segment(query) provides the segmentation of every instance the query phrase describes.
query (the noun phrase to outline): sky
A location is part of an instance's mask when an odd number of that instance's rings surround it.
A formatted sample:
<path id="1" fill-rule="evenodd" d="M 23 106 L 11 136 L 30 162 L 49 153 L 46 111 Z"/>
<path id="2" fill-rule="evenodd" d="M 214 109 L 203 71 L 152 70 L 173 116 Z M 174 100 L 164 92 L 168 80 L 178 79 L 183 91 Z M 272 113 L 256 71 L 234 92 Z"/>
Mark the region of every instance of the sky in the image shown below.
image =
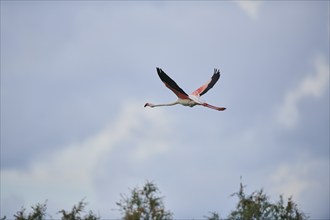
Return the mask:
<path id="1" fill-rule="evenodd" d="M 330 218 L 329 207 L 329 30 L 329 1 L 126 1 L 1 1 L 1 195 L 0 213 L 9 219 L 24 206 L 29 213 L 31 205 L 47 201 L 47 214 L 56 219 L 59 210 L 69 210 L 83 198 L 88 203 L 87 210 L 91 210 L 104 218 L 119 218 L 121 214 L 116 205 L 122 194 L 128 195 L 131 189 L 153 180 L 164 197 L 165 207 L 173 213 L 175 218 L 202 218 L 212 212 L 218 212 L 223 219 L 234 209 L 238 198 L 229 196 L 238 190 L 242 180 L 247 194 L 262 188 L 272 202 L 278 201 L 281 194 L 286 198 L 292 196 L 298 207 L 312 218 Z M 192 108 L 182 106 L 143 108 L 145 102 L 162 103 L 175 101 L 176 97 L 159 79 L 155 68 L 159 66 L 189 94 L 211 78 L 214 67 L 221 70 L 220 81 L 202 98 L 211 104 L 228 108 L 221 112 L 199 106 Z"/>

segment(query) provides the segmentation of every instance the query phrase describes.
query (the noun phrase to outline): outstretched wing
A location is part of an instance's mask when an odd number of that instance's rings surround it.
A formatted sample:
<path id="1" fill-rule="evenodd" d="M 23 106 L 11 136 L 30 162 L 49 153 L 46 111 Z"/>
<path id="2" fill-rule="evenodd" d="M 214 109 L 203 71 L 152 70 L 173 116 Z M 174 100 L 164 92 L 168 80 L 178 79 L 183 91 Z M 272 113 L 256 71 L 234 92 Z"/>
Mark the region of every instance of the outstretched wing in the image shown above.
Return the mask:
<path id="1" fill-rule="evenodd" d="M 192 93 L 193 95 L 200 96 L 204 95 L 207 91 L 211 89 L 219 79 L 220 77 L 220 70 L 216 69 L 214 69 L 214 73 L 211 79 L 212 80 L 210 80 L 202 86 L 196 90 Z"/>
<path id="2" fill-rule="evenodd" d="M 180 98 L 184 99 L 188 98 L 188 95 L 177 85 L 175 81 L 170 78 L 162 69 L 157 67 L 157 72 L 160 78 L 165 85 L 165 86 L 171 90 Z"/>

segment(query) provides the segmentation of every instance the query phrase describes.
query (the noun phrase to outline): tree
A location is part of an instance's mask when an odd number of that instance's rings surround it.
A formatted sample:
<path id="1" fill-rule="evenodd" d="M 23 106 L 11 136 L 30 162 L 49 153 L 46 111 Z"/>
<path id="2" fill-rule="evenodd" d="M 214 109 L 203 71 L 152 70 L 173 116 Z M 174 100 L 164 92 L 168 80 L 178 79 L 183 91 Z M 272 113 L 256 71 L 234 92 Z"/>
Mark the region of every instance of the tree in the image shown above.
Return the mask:
<path id="1" fill-rule="evenodd" d="M 218 213 L 214 212 L 210 212 L 211 216 L 203 216 L 208 220 L 220 220 L 220 215 Z"/>
<path id="2" fill-rule="evenodd" d="M 81 213 L 85 212 L 84 211 L 84 209 L 87 204 L 87 203 L 82 200 L 76 205 L 74 205 L 70 212 L 68 211 L 62 210 L 58 212 L 62 214 L 61 220 L 99 220 L 100 218 L 101 217 L 97 217 L 92 211 L 89 211 L 87 215 L 81 216 Z"/>
<path id="3" fill-rule="evenodd" d="M 238 192 L 231 194 L 232 197 L 237 196 L 238 200 L 235 210 L 231 211 L 226 219 L 231 220 L 261 220 L 265 219 L 288 220 L 301 220 L 308 219 L 308 216 L 303 212 L 299 210 L 297 205 L 291 197 L 285 202 L 282 195 L 280 195 L 280 201 L 273 203 L 271 203 L 268 196 L 262 190 L 256 191 L 249 195 L 246 195 L 244 191 L 245 186 L 241 182 Z M 173 219 L 171 211 L 166 210 L 163 201 L 163 197 L 159 196 L 159 191 L 156 185 L 151 182 L 146 182 L 142 188 L 137 187 L 132 190 L 130 196 L 121 195 L 122 199 L 116 203 L 123 215 L 123 220 L 171 220 Z M 84 210 L 87 204 L 87 203 L 82 200 L 69 211 L 62 210 L 57 213 L 62 214 L 61 220 L 100 220 L 101 218 L 97 216 L 90 210 L 87 214 Z M 42 220 L 51 219 L 46 212 L 46 201 L 45 203 L 32 206 L 32 211 L 28 214 L 24 213 L 27 209 L 23 208 L 14 215 L 15 220 Z M 220 220 L 220 215 L 215 212 L 210 212 L 211 216 L 204 216 L 209 220 Z M 6 220 L 6 216 L 4 216 L 1 220 Z"/>
<path id="4" fill-rule="evenodd" d="M 301 220 L 308 219 L 307 215 L 298 209 L 297 203 L 293 202 L 292 197 L 288 198 L 288 200 L 285 205 L 282 194 L 279 201 L 275 203 L 271 203 L 268 196 L 264 193 L 262 189 L 258 191 L 254 191 L 251 195 L 245 195 L 243 183 L 240 183 L 240 187 L 238 192 L 232 194 L 231 196 L 237 196 L 239 201 L 238 202 L 235 210 L 231 211 L 226 219 L 231 220 L 243 220 L 247 219 L 250 220 L 265 219 L 288 220 Z M 218 213 L 212 213 L 212 217 L 206 217 L 210 220 L 220 220 Z"/>
<path id="5" fill-rule="evenodd" d="M 27 215 L 25 213 L 26 209 L 22 207 L 23 208 L 14 215 L 15 219 L 16 220 L 42 220 L 46 219 L 47 214 L 46 213 L 47 205 L 46 207 L 46 202 L 42 204 L 37 204 L 37 205 L 30 207 L 32 208 L 32 212 Z"/>
<path id="6" fill-rule="evenodd" d="M 90 211 L 87 215 L 81 216 L 82 215 L 80 214 L 84 212 L 84 209 L 87 204 L 83 200 L 78 203 L 79 204 L 73 206 L 72 210 L 68 212 L 69 211 L 62 210 L 58 212 L 62 214 L 61 220 L 99 220 L 101 219 L 92 213 L 94 212 Z M 28 214 L 25 214 L 26 209 L 24 208 L 23 208 L 14 215 L 15 219 L 16 220 L 43 220 L 50 219 L 46 217 L 49 216 L 46 212 L 47 207 L 46 205 L 46 201 L 45 203 L 36 205 L 31 207 L 33 211 Z M 5 220 L 5 217 L 2 219 Z"/>
<path id="7" fill-rule="evenodd" d="M 132 190 L 129 198 L 125 195 L 121 195 L 122 198 L 121 201 L 116 203 L 119 207 L 121 211 L 124 215 L 123 220 L 163 220 L 172 219 L 172 213 L 166 210 L 163 203 L 163 198 L 158 195 L 159 191 L 155 184 L 150 182 L 146 182 L 142 189 L 137 187 Z"/>

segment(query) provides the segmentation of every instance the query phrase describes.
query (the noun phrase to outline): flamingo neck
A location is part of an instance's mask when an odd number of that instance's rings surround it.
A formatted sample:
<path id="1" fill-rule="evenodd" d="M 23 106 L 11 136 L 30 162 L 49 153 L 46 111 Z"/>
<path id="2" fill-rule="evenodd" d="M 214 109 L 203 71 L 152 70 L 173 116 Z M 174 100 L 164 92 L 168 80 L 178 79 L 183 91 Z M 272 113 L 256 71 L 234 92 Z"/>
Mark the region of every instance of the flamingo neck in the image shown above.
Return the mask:
<path id="1" fill-rule="evenodd" d="M 171 103 L 157 104 L 153 104 L 149 103 L 150 108 L 151 107 L 155 107 L 168 106 L 172 106 L 178 104 L 178 102 L 176 101 Z"/>

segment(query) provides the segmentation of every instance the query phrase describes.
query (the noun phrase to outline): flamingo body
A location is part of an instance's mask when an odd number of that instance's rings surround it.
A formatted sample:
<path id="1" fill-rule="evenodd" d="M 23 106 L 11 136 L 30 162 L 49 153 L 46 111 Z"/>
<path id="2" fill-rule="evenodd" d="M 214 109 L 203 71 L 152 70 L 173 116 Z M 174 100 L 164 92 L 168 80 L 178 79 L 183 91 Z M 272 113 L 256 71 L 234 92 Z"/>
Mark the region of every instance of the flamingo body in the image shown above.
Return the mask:
<path id="1" fill-rule="evenodd" d="M 148 107 L 170 106 L 180 104 L 184 106 L 187 106 L 192 107 L 198 105 L 199 105 L 210 108 L 215 110 L 222 111 L 226 109 L 227 108 L 221 107 L 217 107 L 209 104 L 205 102 L 200 99 L 200 96 L 204 95 L 207 91 L 213 87 L 220 77 L 220 72 L 218 69 L 214 69 L 214 73 L 211 79 L 206 83 L 200 87 L 191 94 L 189 95 L 177 85 L 175 81 L 168 76 L 162 69 L 157 67 L 157 72 L 160 78 L 163 82 L 167 88 L 168 88 L 174 92 L 178 98 L 175 102 L 163 104 L 157 104 L 147 103 L 143 106 L 145 107 L 150 106 Z"/>

